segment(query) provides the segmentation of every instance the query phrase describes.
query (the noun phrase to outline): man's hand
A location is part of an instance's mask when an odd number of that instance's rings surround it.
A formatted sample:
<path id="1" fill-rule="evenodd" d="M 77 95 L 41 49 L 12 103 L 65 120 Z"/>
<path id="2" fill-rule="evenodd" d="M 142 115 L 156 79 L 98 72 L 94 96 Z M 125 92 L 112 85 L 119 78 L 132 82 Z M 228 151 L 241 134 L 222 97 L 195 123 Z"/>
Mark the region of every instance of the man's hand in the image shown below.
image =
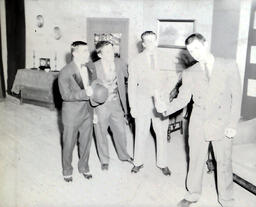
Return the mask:
<path id="1" fill-rule="evenodd" d="M 154 93 L 154 99 L 155 107 L 158 113 L 164 113 L 167 109 L 167 107 L 164 101 L 162 101 L 162 97 L 160 95 L 158 90 L 155 90 Z"/>
<path id="2" fill-rule="evenodd" d="M 166 113 L 164 113 L 167 109 L 167 108 L 166 104 L 162 101 L 161 100 L 159 101 L 155 101 L 155 107 L 158 113 L 162 113 L 163 115 Z"/>
<path id="3" fill-rule="evenodd" d="M 129 125 L 131 118 L 132 117 L 128 114 L 124 114 L 124 117 L 126 125 Z"/>
<path id="4" fill-rule="evenodd" d="M 93 124 L 97 124 L 98 122 L 98 117 L 94 112 L 93 119 Z"/>
<path id="5" fill-rule="evenodd" d="M 91 86 L 87 86 L 89 87 L 85 88 L 86 95 L 90 97 L 93 95 L 93 90 Z"/>
<path id="6" fill-rule="evenodd" d="M 224 134 L 226 135 L 224 136 L 230 139 L 235 137 L 234 136 L 236 135 L 236 130 L 232 128 L 226 128 Z"/>
<path id="7" fill-rule="evenodd" d="M 131 107 L 130 113 L 133 118 L 136 118 L 136 109 L 132 108 Z"/>

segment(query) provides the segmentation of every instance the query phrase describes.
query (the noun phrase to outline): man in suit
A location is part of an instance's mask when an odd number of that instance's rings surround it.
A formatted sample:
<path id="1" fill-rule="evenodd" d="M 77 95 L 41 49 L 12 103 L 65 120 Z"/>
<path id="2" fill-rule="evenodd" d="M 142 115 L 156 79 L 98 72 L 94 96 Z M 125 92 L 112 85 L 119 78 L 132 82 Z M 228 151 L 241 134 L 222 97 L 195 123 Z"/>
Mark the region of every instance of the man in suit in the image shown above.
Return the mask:
<path id="1" fill-rule="evenodd" d="M 217 176 L 218 200 L 223 207 L 232 207 L 234 202 L 233 195 L 232 152 L 232 139 L 236 134 L 236 126 L 240 117 L 241 97 L 241 86 L 239 72 L 235 62 L 231 60 L 215 57 L 209 52 L 207 41 L 201 34 L 196 33 L 191 35 L 186 39 L 185 43 L 188 50 L 194 59 L 199 62 L 184 71 L 182 75 L 182 85 L 179 91 L 178 97 L 170 103 L 165 103 L 158 99 L 155 104 L 157 110 L 167 116 L 186 106 L 192 97 L 194 102 L 189 127 L 189 149 L 190 160 L 187 181 L 187 187 L 188 191 L 184 199 L 179 202 L 178 207 L 187 207 L 192 203 L 197 202 L 202 192 L 202 179 L 208 152 L 208 146 L 211 141 L 217 165 Z"/>
<path id="2" fill-rule="evenodd" d="M 156 112 L 153 103 L 153 96 L 156 90 L 159 91 L 164 91 L 158 86 L 162 84 L 159 78 L 158 80 L 160 70 L 158 67 L 156 54 L 157 36 L 153 31 L 145 31 L 141 36 L 144 51 L 137 56 L 131 63 L 129 67 L 128 90 L 129 103 L 132 117 L 135 118 L 135 141 L 134 162 L 134 166 L 131 171 L 133 173 L 138 173 L 143 166 L 143 160 L 147 139 L 150 134 L 150 127 L 152 123 L 156 136 L 157 158 L 157 165 L 164 175 L 170 175 L 171 173 L 167 165 L 167 131 L 169 120 Z M 168 90 L 164 96 L 168 101 L 169 94 Z"/>
<path id="3" fill-rule="evenodd" d="M 115 146 L 119 159 L 123 161 L 127 161 L 132 162 L 132 158 L 130 156 L 127 151 L 127 139 L 125 129 L 125 123 L 126 125 L 125 117 L 127 114 L 126 89 L 125 84 L 125 77 L 127 77 L 127 67 L 121 59 L 114 57 L 114 52 L 112 44 L 108 41 L 101 41 L 96 44 L 96 50 L 98 55 L 101 59 L 95 62 L 95 67 L 97 79 L 99 81 L 108 89 L 108 98 L 105 103 L 100 105 L 95 108 L 95 114 L 97 117 L 98 122 L 94 126 L 96 138 L 97 147 L 99 156 L 101 162 L 101 166 L 102 170 L 108 170 L 109 166 L 109 152 L 107 138 L 108 130 L 109 126 L 113 134 L 113 138 Z"/>
<path id="4" fill-rule="evenodd" d="M 92 121 L 93 115 L 93 110 L 90 104 L 90 98 L 93 94 L 93 91 L 90 85 L 93 78 L 93 74 L 85 65 L 89 60 L 89 52 L 87 43 L 80 41 L 76 41 L 71 44 L 72 61 L 61 70 L 59 76 L 58 81 L 60 92 L 63 100 L 62 111 L 62 120 L 64 128 L 63 137 L 62 160 L 64 181 L 72 182 L 72 175 L 73 169 L 72 164 L 72 156 L 74 147 L 77 141 L 78 131 L 79 133 L 79 158 L 78 167 L 79 173 L 83 174 L 86 179 L 93 178 L 89 171 L 88 161 L 90 152 L 93 125 Z"/>

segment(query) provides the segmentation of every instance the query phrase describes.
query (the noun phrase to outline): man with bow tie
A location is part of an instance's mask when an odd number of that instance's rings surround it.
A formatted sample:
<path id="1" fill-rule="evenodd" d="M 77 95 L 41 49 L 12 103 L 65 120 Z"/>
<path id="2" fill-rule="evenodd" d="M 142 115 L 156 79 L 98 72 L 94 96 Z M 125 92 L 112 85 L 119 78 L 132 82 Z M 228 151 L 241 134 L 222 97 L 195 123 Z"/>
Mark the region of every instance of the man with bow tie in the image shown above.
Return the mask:
<path id="1" fill-rule="evenodd" d="M 164 175 L 169 176 L 171 173 L 167 165 L 167 132 L 169 121 L 169 119 L 156 112 L 153 103 L 153 97 L 156 91 L 160 92 L 164 91 L 164 85 L 159 78 L 160 74 L 160 69 L 157 63 L 156 49 L 157 43 L 157 35 L 152 31 L 145 31 L 141 36 L 142 44 L 144 48 L 143 52 L 133 59 L 129 67 L 128 90 L 129 103 L 132 117 L 135 119 L 135 139 L 134 162 L 134 166 L 131 171 L 133 173 L 138 173 L 143 166 L 146 142 L 150 134 L 150 127 L 152 123 L 156 136 L 157 160 L 157 165 Z M 166 96 L 167 101 L 169 97 L 169 91 L 168 90 Z"/>
<path id="2" fill-rule="evenodd" d="M 71 183 L 73 170 L 72 161 L 73 150 L 78 138 L 79 145 L 79 154 L 78 171 L 87 179 L 93 178 L 90 172 L 88 163 L 92 138 L 93 121 L 93 110 L 90 103 L 90 98 L 93 94 L 93 91 L 90 85 L 93 79 L 94 79 L 93 74 L 85 65 L 89 60 L 89 52 L 87 43 L 80 41 L 76 41 L 71 44 L 72 61 L 61 70 L 58 79 L 59 88 L 63 100 L 62 111 L 62 120 L 64 128 L 63 137 L 62 162 L 64 180 Z M 79 131 L 79 137 L 77 136 Z"/>
<path id="3" fill-rule="evenodd" d="M 233 191 L 232 154 L 232 139 L 236 134 L 236 127 L 240 117 L 241 99 L 241 82 L 238 69 L 235 61 L 216 57 L 215 58 L 209 50 L 208 43 L 204 37 L 200 33 L 196 33 L 189 36 L 185 42 L 187 48 L 192 57 L 199 62 L 182 72 L 182 86 L 180 87 L 178 97 L 170 103 L 166 103 L 160 99 L 156 100 L 155 104 L 157 111 L 167 116 L 185 107 L 192 98 L 194 103 L 189 126 L 189 154 L 190 158 L 189 169 L 187 179 L 187 187 L 188 191 L 184 199 L 177 205 L 180 207 L 187 207 L 191 204 L 197 202 L 200 197 L 202 190 L 202 180 L 205 167 L 205 163 L 208 153 L 208 146 L 211 141 L 217 165 L 217 176 L 218 200 L 223 207 L 232 207 L 234 202 Z"/>

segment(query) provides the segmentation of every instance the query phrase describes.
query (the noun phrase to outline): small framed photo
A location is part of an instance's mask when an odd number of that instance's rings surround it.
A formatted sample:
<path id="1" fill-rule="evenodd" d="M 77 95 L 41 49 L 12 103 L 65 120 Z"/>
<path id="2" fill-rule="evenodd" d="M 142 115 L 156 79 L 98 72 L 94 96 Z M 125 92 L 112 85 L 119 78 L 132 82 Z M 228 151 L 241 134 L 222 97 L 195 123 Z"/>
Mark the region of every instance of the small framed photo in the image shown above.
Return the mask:
<path id="1" fill-rule="evenodd" d="M 159 19 L 158 22 L 158 47 L 165 48 L 185 48 L 185 41 L 187 37 L 191 34 L 195 32 L 195 20 L 192 19 L 190 20 L 163 19 Z"/>
<path id="2" fill-rule="evenodd" d="M 43 70 L 47 68 L 50 68 L 50 58 L 40 58 L 39 61 L 39 67 L 42 71 Z"/>

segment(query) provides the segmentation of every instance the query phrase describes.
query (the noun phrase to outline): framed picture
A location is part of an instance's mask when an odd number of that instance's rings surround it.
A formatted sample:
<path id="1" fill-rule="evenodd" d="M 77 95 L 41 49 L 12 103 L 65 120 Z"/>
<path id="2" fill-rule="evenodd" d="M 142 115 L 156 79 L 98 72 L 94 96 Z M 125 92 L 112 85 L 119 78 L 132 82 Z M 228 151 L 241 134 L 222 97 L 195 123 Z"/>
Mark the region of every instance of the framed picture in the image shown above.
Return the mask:
<path id="1" fill-rule="evenodd" d="M 40 58 L 39 61 L 39 67 L 42 71 L 43 70 L 47 68 L 50 68 L 50 58 Z"/>
<path id="2" fill-rule="evenodd" d="M 95 52 L 95 45 L 96 45 L 98 41 L 105 40 L 109 41 L 113 44 L 115 56 L 120 57 L 125 61 L 127 62 L 128 60 L 128 45 L 129 23 L 129 19 L 127 18 L 98 18 L 94 17 L 96 18 L 87 18 L 87 40 L 89 47 L 91 51 L 92 52 L 91 57 L 93 61 L 97 61 L 98 59 L 97 55 Z"/>
<path id="3" fill-rule="evenodd" d="M 175 20 L 159 19 L 158 22 L 158 47 L 167 48 L 185 48 L 185 39 L 191 34 L 195 32 L 195 20 Z"/>
<path id="4" fill-rule="evenodd" d="M 95 47 L 96 45 L 99 41 L 108 41 L 112 43 L 114 51 L 116 57 L 120 57 L 120 45 L 121 41 L 122 33 L 98 33 L 96 34 L 95 32 L 94 37 L 94 43 Z"/>

